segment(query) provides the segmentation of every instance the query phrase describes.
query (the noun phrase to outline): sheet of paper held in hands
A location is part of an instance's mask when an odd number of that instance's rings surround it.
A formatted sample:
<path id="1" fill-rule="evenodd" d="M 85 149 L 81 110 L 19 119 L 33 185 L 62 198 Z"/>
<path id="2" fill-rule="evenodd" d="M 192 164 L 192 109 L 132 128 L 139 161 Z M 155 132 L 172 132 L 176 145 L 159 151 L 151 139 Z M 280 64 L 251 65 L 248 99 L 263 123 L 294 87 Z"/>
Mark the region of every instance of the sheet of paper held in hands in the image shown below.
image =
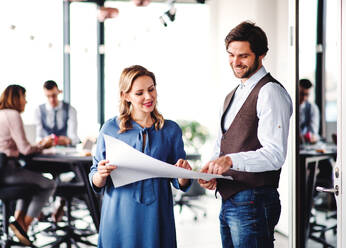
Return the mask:
<path id="1" fill-rule="evenodd" d="M 114 186 L 118 187 L 142 180 L 152 178 L 157 178 L 161 177 L 168 178 L 184 178 L 209 180 L 215 178 L 222 178 L 232 180 L 232 177 L 213 174 L 203 173 L 197 172 L 174 166 L 151 157 L 135 149 L 123 142 L 113 137 L 104 134 L 106 149 L 106 156 L 110 163 L 111 164 L 117 165 L 117 169 L 111 172 L 111 176 Z"/>

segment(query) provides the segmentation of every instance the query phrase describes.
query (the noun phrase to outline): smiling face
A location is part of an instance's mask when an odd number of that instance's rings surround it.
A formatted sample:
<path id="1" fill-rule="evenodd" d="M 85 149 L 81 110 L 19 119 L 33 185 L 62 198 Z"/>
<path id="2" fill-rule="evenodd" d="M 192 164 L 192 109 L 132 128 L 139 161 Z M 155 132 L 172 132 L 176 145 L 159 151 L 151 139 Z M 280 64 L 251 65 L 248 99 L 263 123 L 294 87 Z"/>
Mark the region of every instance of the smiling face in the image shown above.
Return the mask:
<path id="1" fill-rule="evenodd" d="M 148 76 L 140 76 L 134 81 L 130 90 L 128 93 L 125 93 L 125 97 L 126 101 L 130 102 L 133 108 L 132 116 L 139 116 L 150 114 L 154 109 L 156 105 L 157 95 L 156 88 L 154 82 L 152 78 Z"/>
<path id="2" fill-rule="evenodd" d="M 265 55 L 261 55 L 257 59 L 255 53 L 251 50 L 249 41 L 232 41 L 229 45 L 227 51 L 229 54 L 229 62 L 232 69 L 234 73 L 235 77 L 240 78 L 243 83 L 254 74 L 262 65 L 262 60 Z"/>

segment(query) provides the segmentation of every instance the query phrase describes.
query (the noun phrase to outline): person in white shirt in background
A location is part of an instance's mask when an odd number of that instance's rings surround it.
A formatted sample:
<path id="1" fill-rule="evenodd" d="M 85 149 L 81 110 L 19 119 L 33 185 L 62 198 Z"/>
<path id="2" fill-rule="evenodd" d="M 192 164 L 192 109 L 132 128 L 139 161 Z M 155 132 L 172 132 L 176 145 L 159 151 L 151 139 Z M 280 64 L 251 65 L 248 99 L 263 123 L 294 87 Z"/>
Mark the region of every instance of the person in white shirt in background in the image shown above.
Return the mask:
<path id="1" fill-rule="evenodd" d="M 47 103 L 41 105 L 36 109 L 35 113 L 36 135 L 37 140 L 41 140 L 44 138 L 53 138 L 56 145 L 69 146 L 73 146 L 77 145 L 80 141 L 77 132 L 77 112 L 75 108 L 68 103 L 63 101 L 59 101 L 58 97 L 62 92 L 54 81 L 49 80 L 44 83 L 43 87 L 44 93 L 47 98 Z"/>
<path id="2" fill-rule="evenodd" d="M 43 88 L 44 93 L 47 98 L 47 103 L 39 105 L 35 112 L 36 136 L 37 141 L 51 139 L 55 146 L 76 146 L 80 141 L 80 140 L 77 134 L 77 110 L 69 104 L 63 101 L 59 101 L 58 96 L 63 92 L 58 87 L 55 81 L 49 80 L 44 83 Z M 62 199 L 57 199 L 56 202 L 59 202 L 57 208 L 52 215 L 52 219 L 56 222 L 60 221 L 64 214 L 64 210 L 65 201 Z"/>
<path id="3" fill-rule="evenodd" d="M 300 132 L 300 136 L 301 142 L 316 143 L 320 138 L 318 133 L 320 124 L 320 113 L 318 108 L 316 104 L 308 101 L 311 91 L 312 87 L 312 83 L 307 79 L 300 79 L 299 82 L 299 102 L 300 106 L 299 113 Z"/>

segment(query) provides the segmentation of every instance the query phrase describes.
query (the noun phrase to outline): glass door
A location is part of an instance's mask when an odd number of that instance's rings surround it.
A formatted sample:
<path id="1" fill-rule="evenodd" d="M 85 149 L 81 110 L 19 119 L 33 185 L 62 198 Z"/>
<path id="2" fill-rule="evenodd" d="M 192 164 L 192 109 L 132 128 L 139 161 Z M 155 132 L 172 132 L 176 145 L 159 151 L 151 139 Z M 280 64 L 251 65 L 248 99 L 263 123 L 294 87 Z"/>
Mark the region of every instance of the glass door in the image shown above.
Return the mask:
<path id="1" fill-rule="evenodd" d="M 297 96 L 299 121 L 297 128 L 299 138 L 297 154 L 296 180 L 297 184 L 296 197 L 297 202 L 296 207 L 296 247 L 346 247 L 342 245 L 342 216 L 342 194 L 341 171 L 343 144 L 342 130 L 346 123 L 343 114 L 345 110 L 343 106 L 342 97 L 346 96 L 342 86 L 342 60 L 341 37 L 342 17 L 341 13 L 342 7 L 341 0 L 330 1 L 324 0 L 300 0 L 297 8 L 299 20 L 298 69 Z M 317 127 L 313 128 L 313 122 L 317 123 Z"/>

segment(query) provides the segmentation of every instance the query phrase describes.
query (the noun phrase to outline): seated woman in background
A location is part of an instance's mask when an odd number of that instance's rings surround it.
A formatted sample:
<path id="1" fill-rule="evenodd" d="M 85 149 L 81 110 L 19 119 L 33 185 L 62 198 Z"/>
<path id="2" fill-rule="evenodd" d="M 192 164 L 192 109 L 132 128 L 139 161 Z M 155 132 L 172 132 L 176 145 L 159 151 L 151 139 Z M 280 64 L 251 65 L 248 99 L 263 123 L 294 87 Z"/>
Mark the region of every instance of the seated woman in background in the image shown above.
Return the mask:
<path id="1" fill-rule="evenodd" d="M 4 168 L 3 173 L 0 177 L 0 184 L 12 185 L 23 184 L 37 185 L 42 189 L 34 195 L 29 203 L 22 200 L 17 201 L 15 213 L 15 221 L 10 223 L 10 227 L 22 244 L 31 245 L 32 243 L 27 235 L 27 231 L 34 218 L 38 217 L 43 207 L 55 190 L 55 181 L 49 179 L 36 172 L 31 171 L 21 167 L 18 162 L 18 158 L 20 153 L 24 155 L 40 152 L 45 148 L 49 148 L 52 144 L 51 140 L 44 140 L 36 145 L 31 145 L 28 141 L 25 134 L 22 119 L 20 114 L 24 111 L 26 103 L 25 87 L 17 85 L 10 85 L 5 90 L 0 97 L 0 152 L 6 154 L 8 158 L 7 166 Z"/>
<path id="2" fill-rule="evenodd" d="M 173 121 L 164 119 L 157 109 L 157 99 L 156 82 L 154 74 L 143 67 L 136 65 L 123 70 L 119 81 L 120 101 L 120 112 L 118 116 L 107 121 L 103 126 L 97 141 L 97 148 L 92 167 L 89 175 L 90 181 L 95 191 L 103 193 L 103 199 L 100 226 L 98 247 L 155 248 L 177 248 L 171 186 L 171 182 L 176 189 L 187 190 L 192 180 L 186 179 L 152 178 L 132 183 L 121 187 L 115 188 L 109 176 L 112 170 L 116 170 L 116 165 L 108 165 L 109 161 L 106 158 L 106 152 L 104 134 L 114 137 L 124 142 L 147 155 L 176 166 L 191 170 L 189 163 L 184 160 L 186 156 L 180 127 Z"/>

